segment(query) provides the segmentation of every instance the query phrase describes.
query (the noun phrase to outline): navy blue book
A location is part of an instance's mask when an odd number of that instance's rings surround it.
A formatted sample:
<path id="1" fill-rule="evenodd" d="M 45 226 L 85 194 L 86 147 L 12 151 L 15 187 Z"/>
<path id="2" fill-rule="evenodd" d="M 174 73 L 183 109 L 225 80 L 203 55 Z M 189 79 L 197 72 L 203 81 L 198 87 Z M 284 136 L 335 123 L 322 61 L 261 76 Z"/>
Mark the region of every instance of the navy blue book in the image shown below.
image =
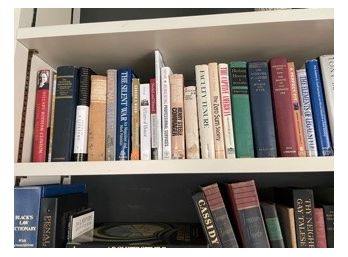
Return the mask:
<path id="1" fill-rule="evenodd" d="M 317 143 L 318 153 L 319 156 L 329 156 L 333 155 L 333 150 L 329 130 L 327 113 L 324 96 L 323 87 L 321 76 L 319 63 L 317 59 L 306 60 L 306 69 L 308 80 L 311 104 L 313 113 L 313 117 L 315 130 Z"/>
<path id="2" fill-rule="evenodd" d="M 129 68 L 125 68 L 117 71 L 117 107 L 116 136 L 116 160 L 130 160 L 131 148 L 132 119 L 132 80 L 134 76 L 133 70 Z"/>
<path id="3" fill-rule="evenodd" d="M 78 99 L 79 79 L 79 68 L 72 66 L 62 66 L 57 68 L 57 79 L 55 101 L 53 133 L 52 152 L 52 162 L 65 161 L 71 161 L 73 158 L 74 142 L 75 122 L 76 108 Z"/>
<path id="4" fill-rule="evenodd" d="M 272 100 L 268 67 L 267 62 L 262 61 L 248 62 L 248 69 L 249 89 L 251 110 L 252 124 L 253 130 L 254 146 L 256 157 L 277 157 L 277 149 L 273 115 Z"/>
<path id="5" fill-rule="evenodd" d="M 39 215 L 41 203 L 41 198 L 45 197 L 49 197 L 62 195 L 66 194 L 75 193 L 86 192 L 86 185 L 84 184 L 56 185 L 29 186 L 23 187 L 15 187 L 14 190 L 14 247 L 37 247 L 38 237 Z"/>

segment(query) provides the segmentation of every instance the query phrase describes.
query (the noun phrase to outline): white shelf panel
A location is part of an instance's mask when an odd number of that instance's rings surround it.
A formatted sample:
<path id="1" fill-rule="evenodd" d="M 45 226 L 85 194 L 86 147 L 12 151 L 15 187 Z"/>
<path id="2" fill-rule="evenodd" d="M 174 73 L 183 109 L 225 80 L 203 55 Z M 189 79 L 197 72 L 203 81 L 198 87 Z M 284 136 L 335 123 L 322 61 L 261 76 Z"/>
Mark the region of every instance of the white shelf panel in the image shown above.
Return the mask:
<path id="1" fill-rule="evenodd" d="M 286 10 L 209 15 L 171 18 L 137 20 L 109 22 L 52 26 L 18 29 L 17 40 L 27 47 L 37 49 L 41 58 L 55 68 L 60 65 L 88 66 L 100 73 L 104 73 L 107 68 L 129 66 L 134 67 L 139 76 L 146 79 L 154 75 L 153 67 L 153 49 L 161 49 L 167 64 L 177 73 L 184 73 L 188 79 L 193 79 L 194 65 L 213 61 L 222 62 L 228 62 L 234 60 L 268 59 L 273 56 L 286 55 L 298 65 L 302 65 L 306 58 L 312 58 L 322 54 L 332 53 L 334 44 L 333 33 L 334 14 L 333 9 L 297 9 L 295 10 Z"/>
<path id="2" fill-rule="evenodd" d="M 247 158 L 228 160 L 173 160 L 151 161 L 116 161 L 94 162 L 64 162 L 42 163 L 15 163 L 14 168 L 15 172 L 14 176 L 47 176 L 64 175 L 68 176 L 79 175 L 115 175 L 174 174 L 216 173 L 256 173 L 260 172 L 267 173 L 307 172 L 326 172 L 334 170 L 334 157 L 297 157 L 295 158 Z"/>

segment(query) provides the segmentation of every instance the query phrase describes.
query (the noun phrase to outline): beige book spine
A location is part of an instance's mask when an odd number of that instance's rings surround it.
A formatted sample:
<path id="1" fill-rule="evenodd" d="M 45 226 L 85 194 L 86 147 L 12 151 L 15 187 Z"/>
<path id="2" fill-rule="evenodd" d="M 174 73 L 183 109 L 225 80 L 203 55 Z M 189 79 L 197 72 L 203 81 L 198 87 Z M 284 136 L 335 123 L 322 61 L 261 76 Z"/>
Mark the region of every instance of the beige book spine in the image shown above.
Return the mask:
<path id="1" fill-rule="evenodd" d="M 185 86 L 184 89 L 184 105 L 185 135 L 186 157 L 188 159 L 200 159 L 199 138 L 198 124 L 197 101 L 197 94 L 195 86 Z"/>
<path id="2" fill-rule="evenodd" d="M 132 145 L 131 160 L 139 160 L 140 158 L 140 104 L 139 100 L 140 96 L 140 80 L 137 78 L 133 78 L 132 81 L 132 137 L 131 135 Z"/>
<path id="3" fill-rule="evenodd" d="M 278 216 L 282 231 L 285 245 L 288 248 L 297 248 L 296 235 L 295 223 L 294 212 L 294 208 L 290 208 L 286 206 L 281 205 L 277 205 L 277 210 Z"/>
<path id="4" fill-rule="evenodd" d="M 107 72 L 107 90 L 106 95 L 107 93 L 106 100 L 106 161 L 115 161 L 116 149 L 116 117 L 117 109 L 116 111 L 117 101 L 117 69 L 108 69 Z"/>
<path id="5" fill-rule="evenodd" d="M 55 101 L 56 84 L 57 78 L 57 74 L 55 73 L 54 72 L 53 79 L 52 93 L 51 100 L 51 108 L 50 113 L 51 111 L 50 118 L 50 132 L 49 141 L 48 158 L 48 162 L 51 162 L 52 152 L 53 137 L 54 123 L 54 119 Z"/>
<path id="6" fill-rule="evenodd" d="M 91 90 L 90 113 L 89 123 L 88 140 L 88 161 L 105 161 L 105 140 L 106 118 L 106 76 L 92 75 L 91 78 Z"/>
<path id="7" fill-rule="evenodd" d="M 223 126 L 221 106 L 220 93 L 220 89 L 218 73 L 218 63 L 208 63 L 209 75 L 209 81 L 211 92 L 211 101 L 212 107 L 213 125 L 214 134 L 215 148 L 215 159 L 225 159 L 225 152 L 224 131 Z"/>
<path id="8" fill-rule="evenodd" d="M 169 76 L 170 87 L 171 93 L 170 92 L 171 100 L 171 128 L 172 126 L 171 135 L 171 139 L 172 159 L 185 159 L 185 141 L 184 130 L 185 126 L 184 117 L 184 97 L 183 95 L 184 91 L 183 86 L 184 88 L 184 79 L 182 74 L 174 74 Z"/>

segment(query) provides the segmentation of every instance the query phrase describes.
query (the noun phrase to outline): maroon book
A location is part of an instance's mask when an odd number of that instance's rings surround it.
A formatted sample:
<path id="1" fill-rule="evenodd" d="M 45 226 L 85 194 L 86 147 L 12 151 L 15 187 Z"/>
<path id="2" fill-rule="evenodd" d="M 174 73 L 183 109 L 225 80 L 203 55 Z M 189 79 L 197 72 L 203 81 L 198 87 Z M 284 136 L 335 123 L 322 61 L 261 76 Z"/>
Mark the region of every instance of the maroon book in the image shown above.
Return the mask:
<path id="1" fill-rule="evenodd" d="M 270 61 L 270 69 L 272 81 L 272 91 L 273 109 L 275 120 L 276 131 L 278 147 L 279 156 L 284 157 L 294 157 L 298 156 L 296 136 L 295 123 L 293 115 L 293 107 L 291 97 L 291 93 L 289 77 L 288 70 L 288 62 L 286 58 L 280 58 L 272 58 Z"/>
<path id="2" fill-rule="evenodd" d="M 315 225 L 316 243 L 316 247 L 319 248 L 327 248 L 327 245 L 325 228 L 324 213 L 323 208 L 315 208 L 314 211 Z"/>
<path id="3" fill-rule="evenodd" d="M 37 74 L 37 87 L 35 105 L 34 135 L 33 143 L 32 160 L 34 162 L 43 162 L 47 161 L 47 155 L 48 137 L 50 121 L 50 70 L 39 70 Z"/>

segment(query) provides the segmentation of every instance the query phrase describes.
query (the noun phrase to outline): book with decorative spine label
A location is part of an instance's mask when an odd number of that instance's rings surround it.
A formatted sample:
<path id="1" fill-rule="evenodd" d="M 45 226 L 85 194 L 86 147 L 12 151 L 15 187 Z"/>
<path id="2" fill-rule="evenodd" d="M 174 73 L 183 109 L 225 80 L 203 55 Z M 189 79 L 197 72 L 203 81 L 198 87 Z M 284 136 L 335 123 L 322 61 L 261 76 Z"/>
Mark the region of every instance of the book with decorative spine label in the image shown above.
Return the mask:
<path id="1" fill-rule="evenodd" d="M 171 93 L 170 92 L 171 101 L 171 105 L 170 109 L 171 115 L 171 151 L 171 159 L 185 159 L 185 138 L 184 131 L 185 127 L 184 116 L 184 79 L 182 74 L 174 74 L 169 76 L 170 87 Z"/>
<path id="2" fill-rule="evenodd" d="M 172 153 L 171 152 L 171 111 L 171 97 L 170 95 L 171 91 L 170 87 L 171 87 L 169 80 L 169 76 L 173 74 L 170 68 L 168 67 L 162 67 L 161 70 L 161 79 L 162 101 L 162 141 L 163 159 L 167 160 L 172 158 L 171 157 Z"/>
<path id="3" fill-rule="evenodd" d="M 136 78 L 133 78 L 132 81 L 132 137 L 131 142 L 132 140 L 132 145 L 131 160 L 139 160 L 140 156 L 140 103 L 140 99 L 139 101 L 140 95 L 140 80 Z"/>
<path id="4" fill-rule="evenodd" d="M 184 107 L 185 129 L 185 137 L 186 159 L 200 159 L 199 137 L 198 122 L 197 101 L 197 97 L 196 86 L 184 86 Z"/>
<path id="5" fill-rule="evenodd" d="M 150 114 L 151 116 L 150 109 L 151 104 L 150 101 L 150 84 L 140 84 L 140 159 L 143 160 L 151 160 L 151 123 Z"/>
<path id="6" fill-rule="evenodd" d="M 201 155 L 203 159 L 215 159 L 214 127 L 212 115 L 211 96 L 211 92 L 209 82 L 209 76 L 208 65 L 204 64 L 202 65 L 196 65 L 195 68 L 196 83 L 197 97 L 198 119 L 199 123 L 199 135 L 200 141 Z"/>
<path id="7" fill-rule="evenodd" d="M 117 96 L 117 69 L 107 69 L 107 85 L 106 108 L 106 150 L 105 148 L 106 161 L 115 161 L 116 143 L 116 118 Z"/>
<path id="8" fill-rule="evenodd" d="M 88 140 L 88 161 L 105 161 L 105 138 L 106 116 L 106 76 L 92 75 L 91 78 L 91 92 L 90 115 L 89 123 Z"/>

